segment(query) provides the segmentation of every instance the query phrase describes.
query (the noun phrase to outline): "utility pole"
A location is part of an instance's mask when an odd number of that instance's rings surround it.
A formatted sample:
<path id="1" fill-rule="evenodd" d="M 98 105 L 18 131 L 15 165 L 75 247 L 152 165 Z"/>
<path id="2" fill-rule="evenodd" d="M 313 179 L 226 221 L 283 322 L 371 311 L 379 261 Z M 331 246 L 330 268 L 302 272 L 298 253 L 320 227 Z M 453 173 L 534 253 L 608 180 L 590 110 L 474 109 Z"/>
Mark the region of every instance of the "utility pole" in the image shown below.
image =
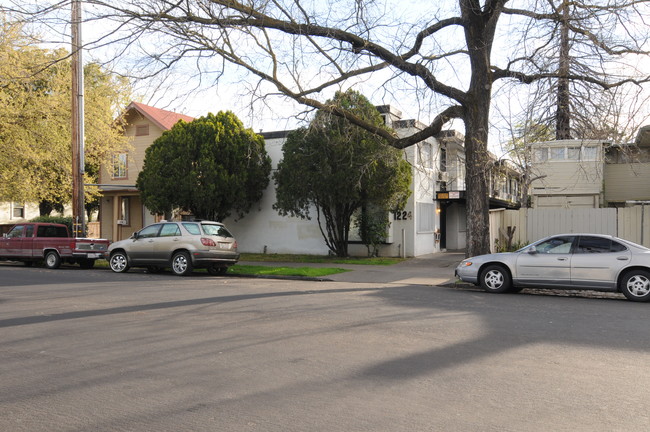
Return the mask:
<path id="1" fill-rule="evenodd" d="M 81 0 L 72 0 L 72 20 L 71 24 L 72 34 L 72 138 L 72 208 L 74 237 L 85 237 L 86 233 L 85 224 L 84 190 L 83 184 L 84 164 L 84 90 L 81 28 Z"/>

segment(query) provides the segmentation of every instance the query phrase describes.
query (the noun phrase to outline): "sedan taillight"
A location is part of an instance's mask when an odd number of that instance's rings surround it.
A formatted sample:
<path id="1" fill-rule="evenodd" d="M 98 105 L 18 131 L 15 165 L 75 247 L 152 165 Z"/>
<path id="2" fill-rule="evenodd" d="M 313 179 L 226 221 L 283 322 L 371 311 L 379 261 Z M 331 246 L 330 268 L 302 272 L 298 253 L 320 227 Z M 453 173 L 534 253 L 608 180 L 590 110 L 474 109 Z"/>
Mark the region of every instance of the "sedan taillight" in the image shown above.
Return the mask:
<path id="1" fill-rule="evenodd" d="M 216 244 L 212 239 L 208 238 L 203 238 L 202 236 L 201 241 L 202 245 L 206 246 L 215 247 L 216 247 Z"/>

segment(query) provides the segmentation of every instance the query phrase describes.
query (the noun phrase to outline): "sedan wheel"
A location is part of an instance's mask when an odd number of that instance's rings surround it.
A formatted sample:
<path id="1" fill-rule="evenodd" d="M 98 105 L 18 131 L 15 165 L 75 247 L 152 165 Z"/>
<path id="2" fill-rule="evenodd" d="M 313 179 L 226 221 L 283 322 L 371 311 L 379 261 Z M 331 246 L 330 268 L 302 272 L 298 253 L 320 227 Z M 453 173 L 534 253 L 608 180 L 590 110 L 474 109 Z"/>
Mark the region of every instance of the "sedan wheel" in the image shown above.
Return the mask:
<path id="1" fill-rule="evenodd" d="M 174 274 L 181 276 L 185 276 L 190 274 L 193 270 L 193 266 L 189 254 L 185 252 L 177 252 L 172 259 L 172 270 Z"/>
<path id="2" fill-rule="evenodd" d="M 622 281 L 621 289 L 623 293 L 628 300 L 642 302 L 646 302 L 650 300 L 650 272 L 642 270 L 634 270 L 626 273 Z"/>
<path id="3" fill-rule="evenodd" d="M 117 273 L 123 273 L 129 270 L 130 266 L 129 267 L 128 259 L 127 255 L 123 252 L 116 252 L 111 255 L 109 263 L 111 270 Z"/>
<path id="4" fill-rule="evenodd" d="M 511 287 L 511 281 L 509 273 L 501 265 L 489 265 L 481 272 L 480 279 L 480 285 L 486 292 L 495 293 L 504 293 L 510 291 Z"/>

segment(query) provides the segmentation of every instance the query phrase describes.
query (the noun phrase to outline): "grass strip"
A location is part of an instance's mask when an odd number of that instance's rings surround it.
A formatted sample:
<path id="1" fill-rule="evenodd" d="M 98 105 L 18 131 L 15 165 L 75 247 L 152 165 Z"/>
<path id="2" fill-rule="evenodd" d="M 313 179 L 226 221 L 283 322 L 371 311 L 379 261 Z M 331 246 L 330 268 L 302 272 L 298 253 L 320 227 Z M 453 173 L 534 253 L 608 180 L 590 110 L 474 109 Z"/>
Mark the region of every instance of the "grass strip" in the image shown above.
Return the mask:
<path id="1" fill-rule="evenodd" d="M 237 264 L 233 266 L 229 267 L 227 274 L 252 275 L 265 275 L 288 276 L 313 277 L 319 277 L 346 272 L 350 270 L 338 268 L 325 268 L 303 267 L 276 267 L 266 266 L 244 265 Z"/>
<path id="2" fill-rule="evenodd" d="M 391 265 L 405 261 L 401 258 L 387 257 L 349 257 L 343 258 L 339 257 L 315 255 L 274 254 L 264 254 L 242 253 L 240 257 L 240 261 L 255 262 L 282 262 L 305 263 L 321 263 L 342 264 L 365 265 Z"/>

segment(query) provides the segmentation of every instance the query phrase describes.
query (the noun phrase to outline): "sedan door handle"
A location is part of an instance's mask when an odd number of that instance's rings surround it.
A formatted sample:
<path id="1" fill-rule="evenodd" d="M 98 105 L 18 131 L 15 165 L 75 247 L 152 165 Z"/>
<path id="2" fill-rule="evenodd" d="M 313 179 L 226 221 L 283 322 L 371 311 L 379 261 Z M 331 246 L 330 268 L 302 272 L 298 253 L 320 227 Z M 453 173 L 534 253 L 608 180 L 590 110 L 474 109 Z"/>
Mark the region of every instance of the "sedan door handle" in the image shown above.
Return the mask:
<path id="1" fill-rule="evenodd" d="M 625 261 L 629 260 L 629 258 L 624 256 L 620 256 L 622 257 L 617 257 L 617 260 L 621 261 Z"/>
<path id="2" fill-rule="evenodd" d="M 567 258 L 565 257 L 558 257 L 557 260 L 560 261 L 567 261 Z"/>

